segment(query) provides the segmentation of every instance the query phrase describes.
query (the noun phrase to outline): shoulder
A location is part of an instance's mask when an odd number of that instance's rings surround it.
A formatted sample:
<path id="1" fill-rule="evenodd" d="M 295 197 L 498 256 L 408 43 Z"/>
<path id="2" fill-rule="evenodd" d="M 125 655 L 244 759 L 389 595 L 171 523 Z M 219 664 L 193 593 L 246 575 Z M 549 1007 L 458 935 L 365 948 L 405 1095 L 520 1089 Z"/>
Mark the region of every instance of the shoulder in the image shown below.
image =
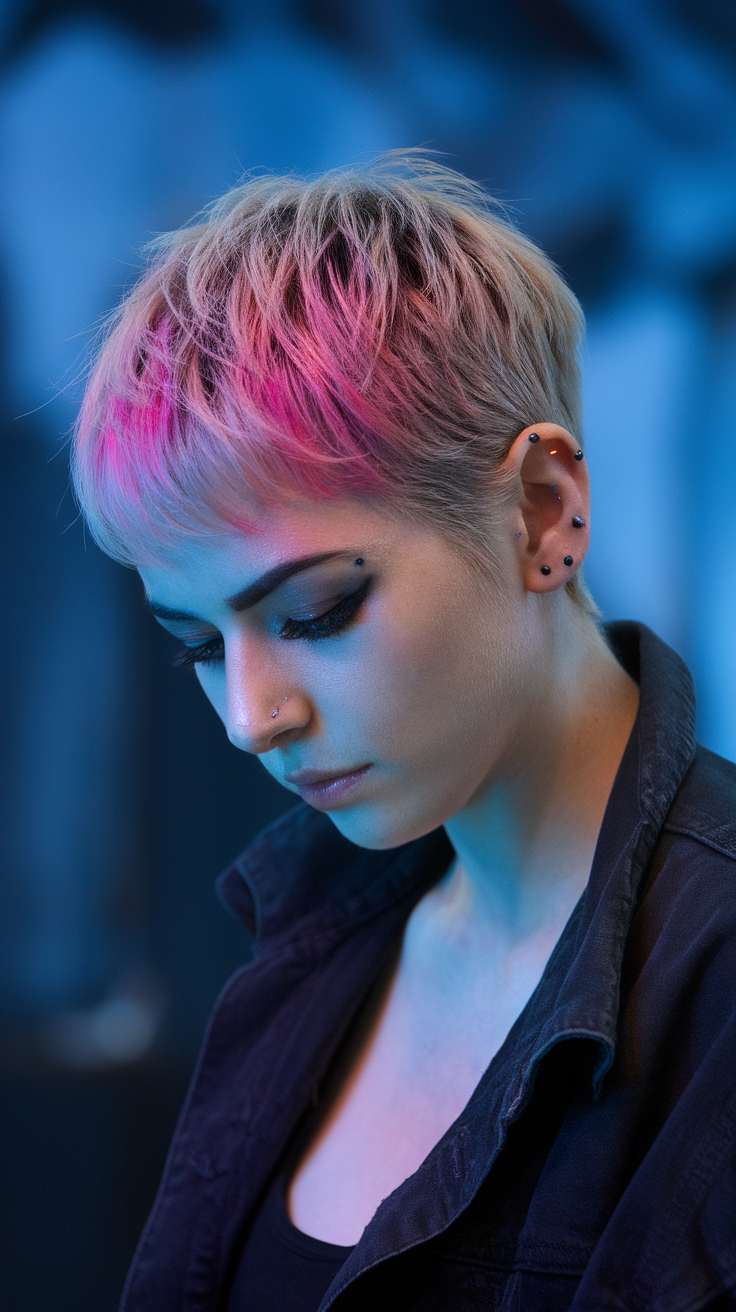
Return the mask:
<path id="1" fill-rule="evenodd" d="M 662 827 L 648 870 L 640 890 L 639 907 L 645 911 L 651 931 L 657 926 L 671 935 L 678 929 L 681 942 L 699 940 L 704 949 L 716 939 L 731 938 L 736 945 L 736 765 L 699 746 L 692 763 L 683 779 Z"/>
<path id="2" fill-rule="evenodd" d="M 679 788 L 664 825 L 664 830 L 671 834 L 679 834 L 692 839 L 732 861 L 736 861 L 736 765 L 699 745 L 694 759 Z"/>
<path id="3" fill-rule="evenodd" d="M 642 884 L 628 936 L 623 978 L 625 995 L 632 989 L 640 1023 L 651 1029 L 649 1044 L 655 1046 L 654 1031 L 677 1033 L 680 1058 L 693 1070 L 724 1026 L 736 1024 L 736 766 L 700 747 L 666 818 Z"/>
<path id="4" fill-rule="evenodd" d="M 662 828 L 640 888 L 627 934 L 622 965 L 620 1004 L 620 1059 L 630 1081 L 656 1091 L 660 1106 L 672 1108 L 692 1081 L 722 1081 L 726 1068 L 717 1054 L 734 1042 L 736 1022 L 736 766 L 699 748 Z"/>

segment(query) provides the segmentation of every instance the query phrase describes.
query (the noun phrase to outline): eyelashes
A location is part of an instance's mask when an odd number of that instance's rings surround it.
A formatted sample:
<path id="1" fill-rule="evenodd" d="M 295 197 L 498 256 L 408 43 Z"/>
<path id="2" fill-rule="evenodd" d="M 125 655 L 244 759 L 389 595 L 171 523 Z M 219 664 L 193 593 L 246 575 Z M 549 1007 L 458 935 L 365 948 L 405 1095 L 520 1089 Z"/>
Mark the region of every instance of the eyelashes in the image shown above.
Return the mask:
<path id="1" fill-rule="evenodd" d="M 355 619 L 373 584 L 373 579 L 369 576 L 359 588 L 318 617 L 302 620 L 287 618 L 277 636 L 287 640 L 304 639 L 308 641 L 316 641 L 339 635 Z M 173 659 L 174 667 L 192 669 L 198 664 L 214 664 L 224 659 L 224 643 L 221 635 L 217 636 L 195 647 L 181 649 Z"/>
<path id="2" fill-rule="evenodd" d="M 172 660 L 173 667 L 192 670 L 197 663 L 207 664 L 214 663 L 222 659 L 224 655 L 224 644 L 222 639 L 219 635 L 204 643 L 192 648 L 185 647 L 175 654 Z"/>

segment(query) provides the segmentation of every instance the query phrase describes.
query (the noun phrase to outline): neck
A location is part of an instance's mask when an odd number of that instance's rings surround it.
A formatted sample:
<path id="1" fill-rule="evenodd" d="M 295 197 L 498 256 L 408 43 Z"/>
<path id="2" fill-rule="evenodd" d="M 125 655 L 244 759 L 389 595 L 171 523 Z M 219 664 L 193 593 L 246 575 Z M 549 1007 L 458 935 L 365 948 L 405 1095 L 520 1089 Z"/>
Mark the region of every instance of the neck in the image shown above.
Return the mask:
<path id="1" fill-rule="evenodd" d="M 605 808 L 638 708 L 638 687 L 615 659 L 592 621 L 582 614 L 566 615 L 564 624 L 535 656 L 534 687 L 543 691 L 528 698 L 516 721 L 508 750 L 500 767 L 464 808 L 444 825 L 458 856 L 439 891 L 448 917 L 472 925 L 477 936 L 489 931 L 511 944 L 546 931 L 558 933 L 586 885 Z"/>

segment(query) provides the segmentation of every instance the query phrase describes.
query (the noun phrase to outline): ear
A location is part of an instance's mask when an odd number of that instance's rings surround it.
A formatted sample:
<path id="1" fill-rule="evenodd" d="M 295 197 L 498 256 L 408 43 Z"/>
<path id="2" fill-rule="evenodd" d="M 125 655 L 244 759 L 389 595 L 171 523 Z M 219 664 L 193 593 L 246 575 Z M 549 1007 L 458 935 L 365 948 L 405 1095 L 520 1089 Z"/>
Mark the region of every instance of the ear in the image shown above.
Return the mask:
<path id="1" fill-rule="evenodd" d="M 555 591 L 573 576 L 587 554 L 590 539 L 589 528 L 590 495 L 587 462 L 576 441 L 568 431 L 556 424 L 542 423 L 525 428 L 515 441 L 504 463 L 512 484 L 516 481 L 518 495 L 515 532 L 525 586 L 531 592 L 542 593 Z"/>

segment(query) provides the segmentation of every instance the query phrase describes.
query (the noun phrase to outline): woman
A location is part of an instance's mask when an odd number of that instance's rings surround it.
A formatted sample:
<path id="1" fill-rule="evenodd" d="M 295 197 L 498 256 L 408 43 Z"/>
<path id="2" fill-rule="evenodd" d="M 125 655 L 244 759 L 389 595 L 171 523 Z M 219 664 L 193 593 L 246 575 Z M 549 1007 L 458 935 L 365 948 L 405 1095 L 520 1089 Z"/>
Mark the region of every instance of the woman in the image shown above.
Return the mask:
<path id="1" fill-rule="evenodd" d="M 600 626 L 579 572 L 589 541 L 589 483 L 580 439 L 577 302 L 545 257 L 492 211 L 479 191 L 455 174 L 414 156 L 314 180 L 257 179 L 228 194 L 199 225 L 168 236 L 118 314 L 92 374 L 75 442 L 74 480 L 91 529 L 105 551 L 139 569 L 153 614 L 174 635 L 236 747 L 259 754 L 269 773 L 304 802 L 264 832 L 221 878 L 221 895 L 257 936 L 256 957 L 221 994 L 122 1302 L 126 1311 L 367 1309 L 684 1309 L 736 1307 L 734 1128 L 736 770 L 694 744 L 692 682 L 680 659 L 642 625 Z"/>

